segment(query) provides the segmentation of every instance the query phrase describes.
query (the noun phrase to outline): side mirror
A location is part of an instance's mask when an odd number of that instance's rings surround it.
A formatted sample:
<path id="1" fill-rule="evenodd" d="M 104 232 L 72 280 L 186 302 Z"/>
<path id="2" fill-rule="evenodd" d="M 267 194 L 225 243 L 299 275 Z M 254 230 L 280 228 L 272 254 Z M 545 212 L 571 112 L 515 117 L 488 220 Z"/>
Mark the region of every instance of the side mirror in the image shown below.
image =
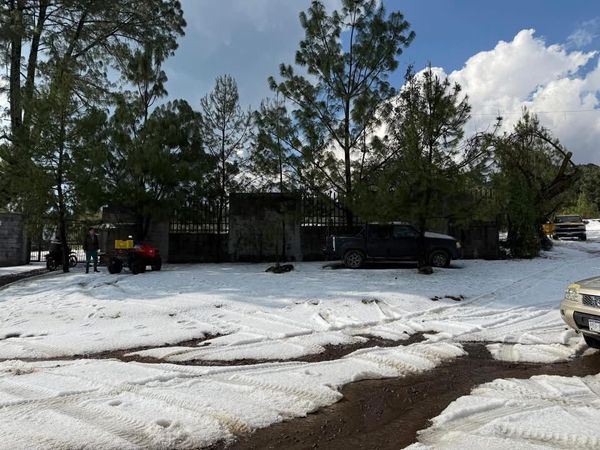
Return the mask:
<path id="1" fill-rule="evenodd" d="M 583 223 L 587 225 L 588 223 L 589 225 L 589 221 L 587 220 L 583 220 Z"/>

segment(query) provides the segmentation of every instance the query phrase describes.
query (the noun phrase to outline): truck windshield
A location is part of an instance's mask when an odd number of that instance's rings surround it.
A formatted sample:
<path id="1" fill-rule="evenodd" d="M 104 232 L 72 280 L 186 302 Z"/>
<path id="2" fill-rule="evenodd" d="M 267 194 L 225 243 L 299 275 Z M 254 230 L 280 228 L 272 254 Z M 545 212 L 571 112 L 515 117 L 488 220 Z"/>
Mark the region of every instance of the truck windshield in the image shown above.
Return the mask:
<path id="1" fill-rule="evenodd" d="M 557 216 L 555 222 L 557 223 L 576 222 L 581 222 L 582 220 L 580 216 Z"/>

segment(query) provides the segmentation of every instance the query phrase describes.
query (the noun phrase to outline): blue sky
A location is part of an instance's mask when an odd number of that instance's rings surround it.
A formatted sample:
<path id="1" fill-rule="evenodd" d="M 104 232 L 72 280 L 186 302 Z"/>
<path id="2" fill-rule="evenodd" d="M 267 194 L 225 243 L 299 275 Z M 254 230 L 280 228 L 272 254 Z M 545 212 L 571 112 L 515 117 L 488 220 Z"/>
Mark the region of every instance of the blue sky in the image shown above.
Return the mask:
<path id="1" fill-rule="evenodd" d="M 536 35 L 543 38 L 549 43 L 565 43 L 571 34 L 582 27 L 584 23 L 600 16 L 600 2 L 595 0 L 411 0 L 384 0 L 387 9 L 397 9 L 401 11 L 417 33 L 417 37 L 402 59 L 404 63 L 411 62 L 417 67 L 426 65 L 428 61 L 447 70 L 459 69 L 469 57 L 479 52 L 493 48 L 499 40 L 511 40 L 520 30 L 532 28 L 536 30 Z M 594 45 L 587 45 L 588 49 L 599 48 L 598 36 Z M 600 23 L 596 23 L 596 33 L 600 32 Z"/>
<path id="2" fill-rule="evenodd" d="M 600 68 L 596 51 L 600 51 L 600 0 L 501 0 L 383 0 L 388 10 L 401 10 L 417 35 L 413 43 L 400 58 L 400 67 L 391 79 L 398 88 L 409 63 L 418 71 L 430 62 L 441 74 L 461 83 L 472 102 L 474 116 L 469 132 L 488 127 L 494 113 L 502 113 L 507 117 L 506 126 L 510 126 L 523 106 L 541 111 L 540 118 L 573 151 L 578 162 L 600 162 L 600 152 L 595 145 L 600 141 L 600 112 L 592 110 L 600 106 Z M 280 62 L 292 63 L 297 45 L 302 36 L 297 14 L 310 5 L 308 0 L 182 0 L 188 27 L 175 56 L 166 62 L 169 98 L 185 98 L 195 107 L 199 107 L 199 99 L 211 89 L 217 75 L 229 73 L 237 79 L 243 106 L 256 106 L 270 93 L 266 84 L 267 76 L 276 74 Z M 339 0 L 323 0 L 330 9 L 339 5 Z"/>

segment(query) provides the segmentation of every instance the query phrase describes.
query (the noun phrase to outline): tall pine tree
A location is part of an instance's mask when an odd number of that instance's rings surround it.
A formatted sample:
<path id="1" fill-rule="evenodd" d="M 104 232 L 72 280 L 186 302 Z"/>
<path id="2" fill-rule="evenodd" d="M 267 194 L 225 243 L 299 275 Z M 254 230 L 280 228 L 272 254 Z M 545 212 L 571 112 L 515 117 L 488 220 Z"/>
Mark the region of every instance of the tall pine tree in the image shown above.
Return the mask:
<path id="1" fill-rule="evenodd" d="M 329 14 L 322 1 L 313 0 L 308 11 L 301 13 L 300 20 L 305 35 L 296 54 L 295 63 L 305 75 L 297 73 L 291 65 L 281 64 L 280 69 L 281 82 L 272 77 L 269 81 L 271 88 L 295 105 L 294 116 L 297 126 L 295 138 L 301 144 L 297 149 L 303 160 L 304 170 L 317 172 L 311 178 L 320 181 L 323 189 L 335 189 L 349 201 L 353 197 L 356 171 L 353 165 L 356 154 L 361 152 L 366 131 L 374 128 L 381 116 L 377 113 L 382 104 L 395 93 L 388 80 L 388 75 L 398 67 L 397 56 L 413 41 L 414 33 L 409 30 L 409 25 L 400 12 L 387 14 L 382 2 L 375 0 L 342 0 L 342 8 Z M 348 210 L 347 221 L 352 222 L 352 213 Z"/>

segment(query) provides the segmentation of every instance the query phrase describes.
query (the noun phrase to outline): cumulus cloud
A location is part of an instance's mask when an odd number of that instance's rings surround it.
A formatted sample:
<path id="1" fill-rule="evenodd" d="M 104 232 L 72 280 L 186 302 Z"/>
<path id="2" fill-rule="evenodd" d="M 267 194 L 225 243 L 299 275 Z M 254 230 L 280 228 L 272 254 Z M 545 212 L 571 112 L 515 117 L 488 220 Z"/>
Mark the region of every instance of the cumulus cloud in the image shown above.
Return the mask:
<path id="1" fill-rule="evenodd" d="M 480 131 L 490 127 L 498 115 L 503 116 L 505 129 L 510 129 L 519 118 L 523 107 L 537 113 L 543 125 L 549 128 L 574 155 L 575 161 L 579 163 L 591 162 L 600 163 L 600 72 L 600 63 L 597 52 L 568 51 L 568 45 L 547 45 L 543 38 L 536 37 L 534 29 L 521 30 L 510 42 L 500 41 L 493 50 L 481 52 L 468 59 L 463 67 L 447 75 L 451 81 L 460 83 L 469 97 L 472 108 L 473 117 L 468 127 L 469 132 Z M 437 69 L 445 76 L 443 69 Z"/>

